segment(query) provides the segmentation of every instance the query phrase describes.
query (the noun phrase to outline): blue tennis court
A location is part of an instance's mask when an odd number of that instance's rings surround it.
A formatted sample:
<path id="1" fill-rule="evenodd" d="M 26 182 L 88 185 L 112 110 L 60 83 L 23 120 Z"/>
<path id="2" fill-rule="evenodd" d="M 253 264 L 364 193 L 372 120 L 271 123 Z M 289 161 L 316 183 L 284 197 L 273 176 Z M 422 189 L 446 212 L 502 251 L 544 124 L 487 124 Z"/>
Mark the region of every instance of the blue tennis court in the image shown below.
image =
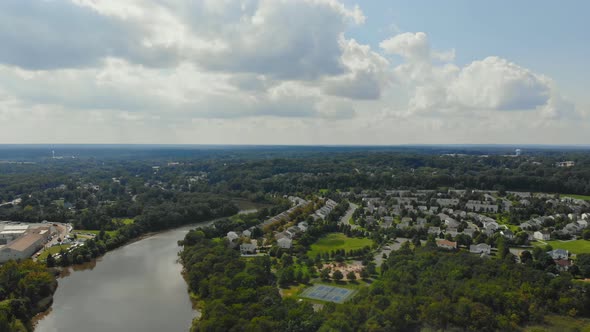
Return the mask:
<path id="1" fill-rule="evenodd" d="M 303 297 L 317 300 L 333 302 L 338 303 L 342 303 L 346 300 L 353 294 L 353 290 L 338 287 L 323 285 L 316 285 L 307 289 L 302 292 L 301 297 Z"/>

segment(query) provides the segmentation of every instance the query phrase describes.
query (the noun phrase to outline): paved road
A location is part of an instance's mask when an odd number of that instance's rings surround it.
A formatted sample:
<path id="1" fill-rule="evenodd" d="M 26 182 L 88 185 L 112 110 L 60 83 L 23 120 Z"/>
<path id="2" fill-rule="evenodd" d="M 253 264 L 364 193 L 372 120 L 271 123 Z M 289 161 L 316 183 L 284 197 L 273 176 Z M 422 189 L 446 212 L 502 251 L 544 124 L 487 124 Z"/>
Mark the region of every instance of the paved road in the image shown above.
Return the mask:
<path id="1" fill-rule="evenodd" d="M 350 204 L 349 208 L 344 216 L 340 219 L 340 223 L 349 225 L 349 220 L 352 216 L 355 211 L 358 207 L 359 206 L 353 203 L 350 203 Z M 358 227 L 358 225 L 351 225 L 351 228 L 354 229 Z"/>

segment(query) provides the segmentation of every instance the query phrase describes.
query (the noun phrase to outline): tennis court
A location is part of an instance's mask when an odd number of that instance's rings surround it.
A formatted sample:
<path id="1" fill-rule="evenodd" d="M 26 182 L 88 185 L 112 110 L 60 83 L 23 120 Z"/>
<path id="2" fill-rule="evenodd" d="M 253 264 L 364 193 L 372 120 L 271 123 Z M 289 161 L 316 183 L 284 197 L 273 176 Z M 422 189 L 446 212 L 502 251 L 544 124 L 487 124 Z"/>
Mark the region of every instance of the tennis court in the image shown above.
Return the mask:
<path id="1" fill-rule="evenodd" d="M 303 297 L 317 300 L 333 302 L 338 303 L 342 303 L 346 300 L 353 294 L 353 290 L 337 287 L 325 285 L 316 285 L 304 290 L 300 297 Z"/>

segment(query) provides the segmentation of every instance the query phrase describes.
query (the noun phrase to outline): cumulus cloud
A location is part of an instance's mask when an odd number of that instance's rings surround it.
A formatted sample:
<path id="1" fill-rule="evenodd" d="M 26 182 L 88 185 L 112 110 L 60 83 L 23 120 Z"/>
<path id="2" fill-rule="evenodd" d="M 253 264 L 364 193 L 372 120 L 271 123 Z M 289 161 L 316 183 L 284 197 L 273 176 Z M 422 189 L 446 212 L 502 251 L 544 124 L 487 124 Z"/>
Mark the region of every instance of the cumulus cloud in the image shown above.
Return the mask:
<path id="1" fill-rule="evenodd" d="M 386 54 L 394 54 L 399 55 L 410 61 L 429 61 L 431 57 L 431 47 L 427 35 L 422 32 L 413 33 L 407 32 L 395 36 L 381 42 L 380 46 Z"/>
<path id="2" fill-rule="evenodd" d="M 454 64 L 455 50 L 433 50 L 427 33 L 401 33 L 383 41 L 375 48 L 346 35 L 350 28 L 364 23 L 366 19 L 360 8 L 345 6 L 337 0 L 71 0 L 55 1 L 5 0 L 0 5 L 0 121 L 16 124 L 0 132 L 0 140 L 6 143 L 27 135 L 53 141 L 95 142 L 107 134 L 111 142 L 182 142 L 265 143 L 268 137 L 280 136 L 274 143 L 402 143 L 440 133 L 468 131 L 484 127 L 500 130 L 528 121 L 532 112 L 540 119 L 538 126 L 574 118 L 577 108 L 560 93 L 554 80 L 499 57 L 489 57 L 459 66 Z"/>
<path id="3" fill-rule="evenodd" d="M 387 60 L 377 53 L 371 50 L 368 45 L 361 45 L 354 40 L 346 40 L 342 38 L 340 44 L 343 51 L 341 60 L 348 70 L 348 73 L 340 76 L 330 78 L 324 81 L 323 91 L 331 95 L 346 97 L 357 99 L 378 99 L 381 94 L 381 90 L 389 84 L 391 80 L 390 64 Z"/>
<path id="4" fill-rule="evenodd" d="M 448 89 L 450 103 L 460 105 L 467 108 L 480 109 L 515 110 L 531 110 L 547 103 L 551 92 L 549 80 L 526 69 L 499 57 L 489 57 L 479 61 L 475 61 L 463 68 L 454 81 L 452 81 Z"/>
<path id="5" fill-rule="evenodd" d="M 405 61 L 394 69 L 396 82 L 413 92 L 408 104 L 411 112 L 420 112 L 479 111 L 484 110 L 509 111 L 540 111 L 541 116 L 555 117 L 561 114 L 572 113 L 572 105 L 562 97 L 551 79 L 499 57 L 493 56 L 474 61 L 461 68 L 451 63 L 455 56 L 455 51 L 432 51 L 427 35 L 422 32 L 414 33 L 410 32 L 397 35 L 380 43 L 380 47 L 388 54 L 401 55 Z"/>

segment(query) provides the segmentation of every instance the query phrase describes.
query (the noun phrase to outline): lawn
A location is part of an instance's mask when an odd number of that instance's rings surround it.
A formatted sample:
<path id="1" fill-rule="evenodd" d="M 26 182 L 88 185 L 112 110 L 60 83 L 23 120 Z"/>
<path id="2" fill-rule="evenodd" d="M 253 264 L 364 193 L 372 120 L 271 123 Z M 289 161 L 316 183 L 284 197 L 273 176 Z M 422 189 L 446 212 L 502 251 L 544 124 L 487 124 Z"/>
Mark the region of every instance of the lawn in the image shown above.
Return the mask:
<path id="1" fill-rule="evenodd" d="M 584 240 L 564 241 L 556 240 L 551 241 L 543 241 L 550 245 L 555 249 L 564 249 L 569 251 L 572 253 L 577 254 L 586 253 L 590 253 L 590 241 Z M 532 244 L 539 246 L 543 246 L 546 245 L 539 241 L 537 241 Z"/>
<path id="2" fill-rule="evenodd" d="M 508 223 L 509 218 L 508 217 L 507 215 L 502 215 L 504 214 L 497 213 L 495 216 L 495 218 L 498 223 L 498 224 L 507 226 L 509 229 L 515 233 L 516 233 L 519 227 L 518 225 L 513 225 Z M 494 217 L 493 214 L 492 217 Z"/>
<path id="3" fill-rule="evenodd" d="M 299 284 L 297 285 L 291 285 L 290 287 L 286 289 L 282 289 L 281 292 L 283 297 L 294 297 L 300 293 L 302 289 L 303 289 L 309 286 L 305 284 Z"/>
<path id="4" fill-rule="evenodd" d="M 590 195 L 584 195 L 568 194 L 564 194 L 560 196 L 563 197 L 569 197 L 577 199 L 588 200 L 590 200 Z"/>
<path id="5" fill-rule="evenodd" d="M 134 223 L 134 219 L 132 218 L 113 218 L 113 221 L 118 221 L 122 223 L 124 225 L 132 224 Z"/>
<path id="6" fill-rule="evenodd" d="M 53 255 L 59 253 L 63 247 L 64 250 L 66 250 L 71 247 L 71 244 L 62 244 L 64 245 L 54 246 L 49 248 L 45 250 L 39 255 L 38 260 L 43 261 L 45 261 L 48 255 L 51 254 Z"/>
<path id="7" fill-rule="evenodd" d="M 81 234 L 87 233 L 97 235 L 101 232 L 98 230 L 75 230 L 71 232 Z M 109 236 L 113 236 L 115 235 L 117 231 L 105 231 L 105 233 L 111 235 Z"/>
<path id="8" fill-rule="evenodd" d="M 370 246 L 374 243 L 372 240 L 365 238 L 351 238 L 342 233 L 331 233 L 321 238 L 315 243 L 311 245 L 311 248 L 307 255 L 312 258 L 313 258 L 317 255 L 325 252 L 329 252 L 333 250 L 342 249 L 349 250 L 356 249 L 360 249 L 366 246 Z"/>
<path id="9" fill-rule="evenodd" d="M 524 331 L 527 332 L 572 332 L 576 331 L 583 332 L 590 332 L 590 320 L 582 318 L 573 318 L 565 316 L 549 315 L 545 317 L 545 324 L 534 325 L 526 327 Z"/>

